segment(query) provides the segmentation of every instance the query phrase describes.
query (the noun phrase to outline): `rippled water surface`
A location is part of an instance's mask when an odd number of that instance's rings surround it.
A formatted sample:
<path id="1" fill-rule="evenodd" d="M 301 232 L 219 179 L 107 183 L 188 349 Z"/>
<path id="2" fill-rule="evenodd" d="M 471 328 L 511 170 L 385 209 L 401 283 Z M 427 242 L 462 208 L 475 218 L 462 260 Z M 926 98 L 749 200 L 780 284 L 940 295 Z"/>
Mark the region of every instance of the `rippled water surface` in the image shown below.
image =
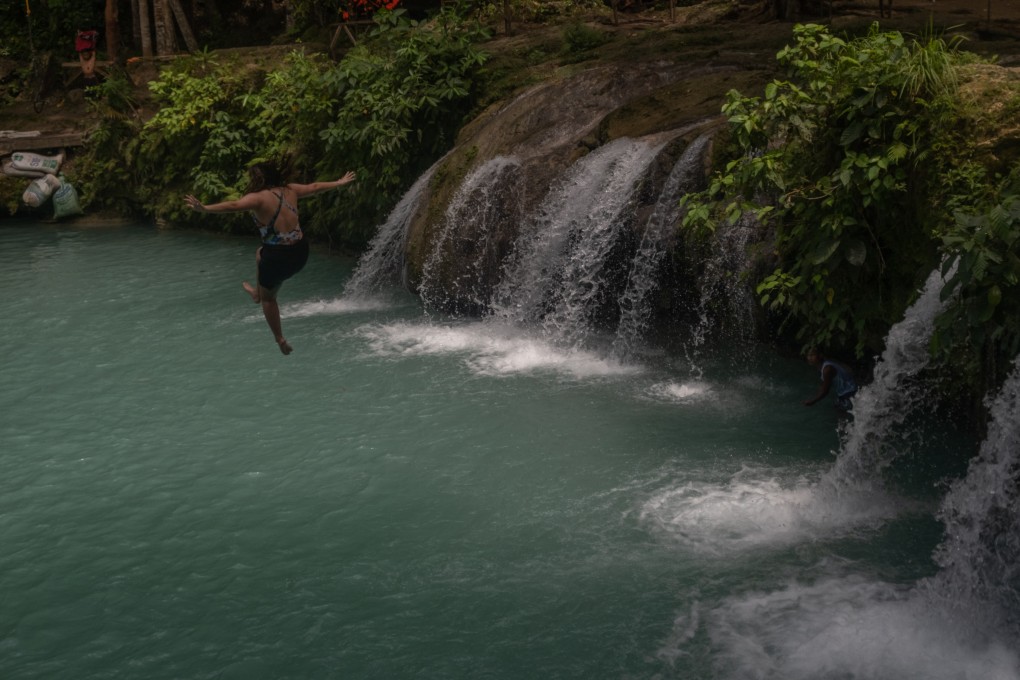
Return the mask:
<path id="1" fill-rule="evenodd" d="M 254 242 L 203 235 L 119 229 L 16 226 L 0 227 L 3 359 L 0 378 L 0 678 L 955 678 L 1018 678 L 1016 648 L 992 635 L 973 636 L 930 614 L 911 586 L 934 571 L 931 555 L 942 534 L 928 482 L 867 499 L 821 494 L 816 481 L 834 464 L 835 418 L 828 408 L 799 405 L 816 387 L 817 375 L 803 363 L 768 357 L 734 365 L 724 359 L 696 368 L 663 356 L 632 364 L 560 348 L 542 336 L 494 323 L 428 317 L 405 292 L 353 303 L 340 296 L 354 262 L 319 252 L 281 294 L 285 332 L 296 351 L 284 358 L 239 283 L 253 273 Z"/>

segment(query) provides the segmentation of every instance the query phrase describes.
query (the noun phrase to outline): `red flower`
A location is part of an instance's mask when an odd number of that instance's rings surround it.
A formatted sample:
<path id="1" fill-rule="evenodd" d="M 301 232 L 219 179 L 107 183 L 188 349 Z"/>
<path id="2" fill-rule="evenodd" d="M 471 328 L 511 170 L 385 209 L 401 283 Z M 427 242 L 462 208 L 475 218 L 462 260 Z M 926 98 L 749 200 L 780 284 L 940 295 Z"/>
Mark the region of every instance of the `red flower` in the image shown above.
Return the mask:
<path id="1" fill-rule="evenodd" d="M 399 4 L 399 0 L 345 0 L 341 6 L 341 16 L 344 21 L 363 16 L 369 16 L 381 9 L 394 10 Z"/>

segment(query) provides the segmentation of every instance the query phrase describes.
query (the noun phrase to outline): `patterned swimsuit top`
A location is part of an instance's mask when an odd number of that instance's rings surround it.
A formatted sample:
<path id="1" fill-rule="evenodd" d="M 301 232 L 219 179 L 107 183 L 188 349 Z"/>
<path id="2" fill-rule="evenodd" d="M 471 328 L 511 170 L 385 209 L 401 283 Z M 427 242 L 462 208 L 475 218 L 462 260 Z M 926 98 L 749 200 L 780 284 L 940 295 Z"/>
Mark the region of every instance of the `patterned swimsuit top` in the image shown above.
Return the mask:
<path id="1" fill-rule="evenodd" d="M 271 192 L 280 200 L 273 217 L 265 224 L 261 224 L 253 213 L 253 219 L 260 233 L 264 245 L 291 245 L 303 239 L 303 234 L 299 223 L 295 225 L 293 230 L 283 234 L 278 233 L 275 229 L 275 223 L 281 210 L 285 206 L 297 216 L 298 212 L 297 208 L 284 199 L 283 190 Z"/>

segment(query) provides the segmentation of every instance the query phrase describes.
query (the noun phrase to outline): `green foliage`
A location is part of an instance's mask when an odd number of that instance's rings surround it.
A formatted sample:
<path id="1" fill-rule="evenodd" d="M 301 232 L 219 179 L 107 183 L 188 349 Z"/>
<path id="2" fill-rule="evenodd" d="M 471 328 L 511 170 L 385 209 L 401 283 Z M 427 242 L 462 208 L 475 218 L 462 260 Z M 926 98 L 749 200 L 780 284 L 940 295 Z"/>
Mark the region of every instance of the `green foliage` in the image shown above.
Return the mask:
<path id="1" fill-rule="evenodd" d="M 932 347 L 945 355 L 963 348 L 985 347 L 1010 359 L 1020 352 L 1020 223 L 1020 196 L 1012 195 L 986 211 L 979 213 L 957 213 L 955 228 L 942 237 L 946 256 L 942 274 L 949 275 L 942 295 L 943 299 L 952 301 L 937 321 Z"/>
<path id="2" fill-rule="evenodd" d="M 140 124 L 136 116 L 137 108 L 130 82 L 121 71 L 113 71 L 102 83 L 94 88 L 89 100 L 90 111 L 98 123 L 89 136 L 86 147 L 76 162 L 76 179 L 80 184 L 83 207 L 107 209 L 124 214 L 139 213 L 136 195 L 137 188 L 130 164 L 123 159 L 130 157 L 136 144 Z"/>
<path id="3" fill-rule="evenodd" d="M 139 198 L 156 216 L 179 220 L 186 216 L 180 194 L 193 192 L 204 200 L 235 198 L 243 178 L 246 165 L 254 155 L 260 141 L 258 133 L 250 134 L 246 131 L 246 117 L 242 115 L 244 96 L 256 86 L 255 75 L 246 71 L 239 62 L 229 61 L 221 65 L 215 57 L 205 52 L 177 60 L 149 87 L 160 109 L 142 126 L 134 169 L 141 180 L 138 187 Z M 184 192 L 167 191 L 180 184 L 182 179 L 191 183 Z"/>
<path id="4" fill-rule="evenodd" d="M 360 246 L 416 176 L 446 150 L 471 103 L 473 74 L 486 58 L 472 44 L 485 33 L 450 10 L 426 25 L 408 21 L 401 10 L 377 13 L 378 28 L 337 65 L 322 56 L 295 51 L 270 71 L 205 51 L 173 61 L 149 87 L 158 111 L 143 125 L 133 115 L 134 104 L 119 99 L 119 84 L 107 81 L 103 90 L 103 114 L 81 164 L 81 179 L 95 205 L 123 208 L 128 205 L 153 217 L 181 223 L 197 223 L 203 219 L 184 207 L 183 194 L 193 193 L 206 203 L 238 198 L 247 184 L 247 167 L 285 152 L 294 156 L 298 173 L 294 180 L 303 182 L 340 177 L 346 170 L 356 170 L 360 181 L 349 190 L 316 198 L 316 207 L 301 216 L 306 232 Z M 227 230 L 251 230 L 249 217 L 234 213 L 215 222 Z"/>
<path id="5" fill-rule="evenodd" d="M 74 41 L 76 30 L 90 27 L 101 29 L 104 23 L 104 0 L 29 0 L 30 15 L 26 13 L 26 0 L 12 0 L 0 4 L 0 35 L 4 36 L 4 45 L 15 58 L 28 56 L 33 48 L 38 51 L 50 51 L 69 56 L 74 54 Z"/>
<path id="6" fill-rule="evenodd" d="M 472 44 L 486 35 L 480 27 L 458 17 L 452 10 L 443 12 L 436 21 L 419 25 L 405 20 L 398 11 L 376 15 L 380 25 L 373 39 L 353 48 L 330 75 L 341 103 L 335 115 L 319 134 L 324 146 L 324 155 L 317 167 L 322 174 L 338 176 L 347 167 L 358 166 L 360 181 L 354 202 L 321 212 L 321 219 L 329 222 L 344 218 L 368 228 L 375 225 L 399 194 L 425 166 L 449 147 L 474 94 L 471 77 L 485 61 L 485 55 Z"/>
<path id="7" fill-rule="evenodd" d="M 565 26 L 563 30 L 563 37 L 566 51 L 570 54 L 577 54 L 594 49 L 606 43 L 609 39 L 606 34 L 581 22 L 574 22 Z"/>
<path id="8" fill-rule="evenodd" d="M 21 198 L 28 182 L 23 178 L 15 177 L 0 173 L 0 202 L 11 216 L 16 214 L 21 204 Z"/>
<path id="9" fill-rule="evenodd" d="M 764 228 L 775 229 L 775 268 L 757 287 L 763 306 L 797 326 L 799 339 L 805 344 L 855 346 L 858 352 L 896 310 L 890 294 L 895 276 L 914 272 L 918 257 L 936 247 L 906 196 L 926 182 L 937 165 L 922 163 L 930 154 L 937 132 L 951 116 L 957 57 L 954 47 L 941 40 L 909 41 L 897 32 L 881 33 L 875 25 L 867 36 L 850 42 L 835 36 L 819 25 L 795 26 L 796 43 L 778 52 L 779 63 L 788 69 L 789 79 L 770 82 L 762 97 L 746 97 L 733 90 L 722 110 L 729 119 L 737 157 L 712 179 L 708 191 L 688 198 L 685 227 L 707 229 L 753 214 Z"/>

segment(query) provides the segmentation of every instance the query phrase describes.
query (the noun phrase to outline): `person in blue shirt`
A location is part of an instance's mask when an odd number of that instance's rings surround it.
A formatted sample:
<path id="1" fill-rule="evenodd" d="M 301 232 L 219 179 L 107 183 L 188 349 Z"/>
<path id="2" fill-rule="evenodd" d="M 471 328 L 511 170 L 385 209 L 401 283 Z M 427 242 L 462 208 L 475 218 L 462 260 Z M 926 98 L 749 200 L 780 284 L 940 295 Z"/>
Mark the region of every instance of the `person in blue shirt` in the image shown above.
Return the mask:
<path id="1" fill-rule="evenodd" d="M 818 348 L 811 348 L 807 355 L 808 364 L 821 368 L 821 385 L 817 393 L 812 397 L 803 401 L 804 406 L 811 406 L 823 399 L 834 389 L 835 393 L 835 406 L 842 411 L 850 411 L 852 407 L 852 398 L 858 392 L 858 387 L 854 379 L 852 369 L 840 362 L 826 358 Z"/>

